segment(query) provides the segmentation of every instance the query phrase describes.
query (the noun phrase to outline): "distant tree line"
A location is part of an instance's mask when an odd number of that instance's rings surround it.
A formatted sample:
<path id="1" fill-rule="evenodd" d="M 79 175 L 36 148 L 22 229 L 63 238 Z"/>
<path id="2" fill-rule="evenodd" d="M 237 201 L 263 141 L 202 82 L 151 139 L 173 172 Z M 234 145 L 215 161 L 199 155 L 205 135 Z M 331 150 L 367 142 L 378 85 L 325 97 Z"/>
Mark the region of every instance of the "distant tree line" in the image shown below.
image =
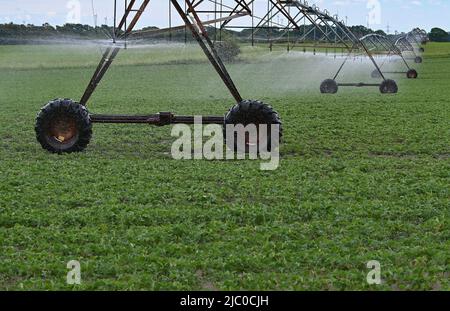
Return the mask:
<path id="1" fill-rule="evenodd" d="M 105 25 L 94 27 L 89 25 L 75 24 L 67 24 L 55 27 L 47 23 L 40 26 L 30 25 L 22 25 L 10 23 L 8 24 L 0 24 L 0 44 L 25 44 L 29 43 L 36 44 L 40 41 L 57 40 L 103 39 L 112 37 L 113 28 Z M 288 31 L 274 27 L 260 28 L 252 35 L 252 29 L 245 29 L 241 31 L 235 31 L 228 29 L 220 31 L 213 27 L 207 27 L 211 37 L 219 41 L 224 37 L 230 39 L 231 37 L 238 41 L 248 41 L 252 39 L 265 41 L 276 40 L 287 40 L 288 38 L 293 41 L 301 39 L 305 41 L 315 41 L 322 37 L 326 29 L 316 29 L 311 25 L 301 25 L 300 29 Z M 160 32 L 157 27 L 148 27 L 141 30 L 147 31 L 144 38 L 158 40 L 189 41 L 193 40 L 189 32 L 184 30 Z M 374 32 L 382 35 L 386 35 L 385 31 L 379 30 L 375 31 L 364 26 L 350 26 L 349 28 L 358 38 Z M 431 41 L 450 41 L 449 34 L 443 30 L 438 28 L 433 28 L 430 34 Z M 328 39 L 334 40 L 335 36 L 331 34 Z M 339 34 L 344 37 L 342 33 Z"/>
<path id="2" fill-rule="evenodd" d="M 66 24 L 62 26 L 58 26 L 54 27 L 47 23 L 41 26 L 17 24 L 10 23 L 8 24 L 0 24 L 0 44 L 20 44 L 35 43 L 41 40 L 75 39 L 101 39 L 105 38 L 105 32 L 111 33 L 111 30 L 108 26 L 94 27 L 88 25 L 74 24 Z"/>

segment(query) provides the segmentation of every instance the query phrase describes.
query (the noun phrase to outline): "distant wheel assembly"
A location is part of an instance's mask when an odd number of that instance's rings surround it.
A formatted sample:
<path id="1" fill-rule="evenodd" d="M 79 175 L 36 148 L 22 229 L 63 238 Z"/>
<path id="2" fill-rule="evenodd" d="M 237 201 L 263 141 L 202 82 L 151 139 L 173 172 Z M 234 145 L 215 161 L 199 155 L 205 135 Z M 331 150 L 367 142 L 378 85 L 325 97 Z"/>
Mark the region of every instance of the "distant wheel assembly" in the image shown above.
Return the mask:
<path id="1" fill-rule="evenodd" d="M 376 70 L 372 71 L 371 76 L 372 78 L 377 79 L 381 78 L 381 75 L 379 71 L 375 69 Z"/>
<path id="2" fill-rule="evenodd" d="M 415 63 L 419 63 L 418 64 L 423 62 L 423 61 L 422 57 L 418 56 L 414 59 Z"/>
<path id="3" fill-rule="evenodd" d="M 418 75 L 417 71 L 414 69 L 410 69 L 407 73 L 407 78 L 410 79 L 417 79 Z"/>
<path id="4" fill-rule="evenodd" d="M 92 135 L 92 125 L 89 114 L 86 108 L 78 103 L 68 99 L 57 99 L 50 102 L 42 108 L 37 117 L 35 126 L 36 136 L 38 141 L 44 149 L 54 153 L 67 153 L 78 152 L 84 150 L 90 142 Z"/>
<path id="5" fill-rule="evenodd" d="M 320 86 L 320 92 L 323 94 L 336 94 L 338 91 L 338 85 L 336 81 L 332 79 L 327 79 L 323 81 Z"/>
<path id="6" fill-rule="evenodd" d="M 380 92 L 383 94 L 393 94 L 398 93 L 398 87 L 397 83 L 393 80 L 387 79 L 382 82 L 379 88 L 380 88 Z"/>

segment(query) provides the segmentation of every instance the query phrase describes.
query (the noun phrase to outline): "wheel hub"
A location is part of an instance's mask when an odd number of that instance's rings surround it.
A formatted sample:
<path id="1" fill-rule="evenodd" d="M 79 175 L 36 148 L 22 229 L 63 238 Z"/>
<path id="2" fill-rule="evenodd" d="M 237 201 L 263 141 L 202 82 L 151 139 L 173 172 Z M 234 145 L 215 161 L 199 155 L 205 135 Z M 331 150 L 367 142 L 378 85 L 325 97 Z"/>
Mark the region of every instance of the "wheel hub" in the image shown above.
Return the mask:
<path id="1" fill-rule="evenodd" d="M 49 136 L 53 137 L 57 141 L 62 144 L 68 144 L 73 138 L 77 136 L 78 132 L 76 121 L 68 116 L 60 116 L 55 118 L 50 122 L 49 127 Z"/>

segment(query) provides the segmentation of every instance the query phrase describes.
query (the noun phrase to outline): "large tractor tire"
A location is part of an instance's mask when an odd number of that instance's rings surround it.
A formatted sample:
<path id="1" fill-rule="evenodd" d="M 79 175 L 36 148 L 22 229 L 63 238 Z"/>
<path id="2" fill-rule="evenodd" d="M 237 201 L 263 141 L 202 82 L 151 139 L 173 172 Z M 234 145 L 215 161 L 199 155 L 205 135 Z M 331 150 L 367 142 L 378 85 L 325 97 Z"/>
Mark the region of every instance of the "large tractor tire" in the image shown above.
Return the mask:
<path id="1" fill-rule="evenodd" d="M 323 81 L 320 86 L 320 92 L 323 94 L 336 94 L 338 91 L 338 85 L 335 80 L 331 79 L 327 79 Z"/>
<path id="2" fill-rule="evenodd" d="M 380 92 L 383 94 L 394 94 L 398 92 L 398 88 L 397 83 L 393 80 L 387 79 L 382 82 L 380 86 Z"/>
<path id="3" fill-rule="evenodd" d="M 282 137 L 282 122 L 277 112 L 270 106 L 260 101 L 252 100 L 245 100 L 232 107 L 226 115 L 224 121 L 224 136 L 227 146 L 235 152 L 248 153 L 254 148 L 259 154 L 261 150 L 269 152 L 278 148 Z M 234 135 L 234 143 L 227 141 L 227 125 L 242 125 L 245 127 L 251 124 L 256 125 L 258 136 L 257 138 L 253 137 L 245 136 L 245 146 L 241 146 L 238 142 L 238 134 L 235 130 L 234 133 L 228 133 L 230 135 Z M 272 125 L 278 125 L 274 128 L 278 133 L 273 134 L 274 135 L 278 135 L 278 143 L 272 141 L 271 136 L 272 138 Z M 264 124 L 267 125 L 266 134 L 262 136 L 260 125 Z M 260 141 L 261 136 L 266 138 Z"/>
<path id="4" fill-rule="evenodd" d="M 37 117 L 35 126 L 36 136 L 38 141 L 44 149 L 54 153 L 63 153 L 82 152 L 88 145 L 92 136 L 92 125 L 89 114 L 86 108 L 78 103 L 68 99 L 55 99 L 42 108 Z"/>

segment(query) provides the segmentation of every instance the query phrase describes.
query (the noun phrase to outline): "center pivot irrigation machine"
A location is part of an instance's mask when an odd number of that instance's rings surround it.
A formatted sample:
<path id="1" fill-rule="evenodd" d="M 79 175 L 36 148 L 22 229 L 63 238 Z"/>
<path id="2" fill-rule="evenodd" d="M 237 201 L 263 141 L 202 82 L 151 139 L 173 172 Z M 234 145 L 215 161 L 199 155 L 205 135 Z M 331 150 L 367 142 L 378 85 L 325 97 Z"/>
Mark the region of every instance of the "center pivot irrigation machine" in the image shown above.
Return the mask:
<path id="1" fill-rule="evenodd" d="M 148 7 L 150 0 L 137 1 L 135 0 L 125 1 L 124 15 L 116 25 L 117 7 L 117 0 L 114 0 L 114 20 L 113 45 L 106 49 L 79 103 L 69 99 L 55 99 L 42 108 L 38 115 L 35 128 L 38 140 L 44 149 L 56 153 L 66 153 L 82 151 L 86 148 L 90 141 L 92 134 L 92 123 L 135 123 L 162 126 L 181 123 L 186 124 L 194 124 L 195 116 L 179 116 L 169 112 L 161 112 L 156 114 L 136 116 L 126 115 L 109 115 L 89 114 L 86 107 L 90 98 L 121 49 L 115 44 L 131 36 L 136 25 L 144 12 Z M 270 106 L 258 100 L 244 100 L 234 83 L 208 33 L 201 16 L 225 13 L 226 17 L 215 21 L 225 23 L 240 17 L 253 15 L 249 4 L 254 0 L 221 0 L 220 4 L 215 1 L 193 0 L 170 0 L 170 3 L 179 15 L 184 23 L 183 27 L 189 30 L 226 86 L 236 102 L 225 116 L 204 116 L 202 120 L 203 124 L 221 124 L 226 129 L 228 124 L 257 125 L 258 137 L 265 137 L 264 143 L 259 140 L 253 141 L 247 136 L 245 140 L 247 152 L 251 145 L 256 145 L 258 151 L 262 148 L 267 151 L 274 150 L 276 142 L 272 144 L 271 137 L 278 137 L 278 143 L 282 134 L 281 121 L 277 112 Z M 233 143 L 227 141 L 227 145 L 233 150 L 238 151 L 236 136 Z M 258 133 L 261 129 L 266 132 L 265 136 Z M 277 133 L 271 133 L 272 128 L 277 129 Z M 223 6 L 227 1 L 229 5 Z"/>
<path id="2" fill-rule="evenodd" d="M 93 123 L 135 123 L 162 126 L 174 124 L 193 124 L 195 120 L 194 116 L 181 116 L 168 112 L 139 116 L 90 114 L 86 107 L 93 93 L 123 46 L 127 46 L 127 40 L 137 40 L 168 32 L 182 30 L 190 32 L 229 91 L 236 103 L 224 116 L 204 116 L 202 120 L 204 124 L 219 124 L 224 126 L 225 137 L 235 138 L 226 140 L 227 146 L 238 151 L 236 133 L 226 133 L 227 125 L 256 125 L 259 137 L 267 137 L 264 141 L 252 141 L 246 136 L 246 149 L 256 145 L 257 150 L 264 148 L 268 151 L 277 147 L 282 135 L 282 125 L 278 113 L 270 106 L 257 100 L 244 100 L 229 73 L 221 56 L 221 39 L 223 30 L 239 29 L 248 37 L 239 39 L 245 42 L 250 41 L 252 46 L 261 41 L 269 43 L 270 50 L 287 42 L 287 52 L 299 46 L 305 48 L 307 43 L 313 41 L 314 55 L 317 48 L 326 49 L 331 48 L 335 50 L 342 49 L 343 61 L 333 78 L 324 80 L 320 86 L 321 93 L 337 93 L 339 87 L 344 86 L 364 87 L 369 86 L 378 87 L 382 94 L 398 93 L 397 83 L 393 80 L 386 78 L 385 74 L 398 72 L 383 72 L 375 57 L 385 55 L 387 59 L 393 56 L 399 56 L 406 67 L 406 77 L 417 78 L 417 71 L 410 67 L 404 53 L 411 55 L 417 64 L 423 61 L 418 54 L 423 52 L 422 46 L 428 39 L 425 31 L 417 29 L 406 35 L 394 36 L 369 35 L 359 39 L 337 15 L 332 15 L 326 10 L 321 10 L 315 5 L 309 5 L 307 1 L 293 0 L 268 0 L 261 18 L 255 15 L 255 0 L 167 0 L 169 5 L 169 28 L 134 30 L 151 0 L 112 0 L 114 4 L 114 24 L 111 35 L 112 42 L 105 50 L 98 66 L 79 102 L 68 99 L 56 99 L 44 106 L 38 115 L 35 128 L 38 140 L 44 149 L 57 153 L 66 153 L 84 150 L 90 142 Z M 372 73 L 372 78 L 383 79 L 377 83 L 338 83 L 337 79 L 349 59 L 356 56 L 366 56 L 375 69 Z M 183 25 L 172 26 L 172 11 L 177 12 Z M 118 20 L 118 11 L 119 5 L 123 11 L 123 16 Z M 212 28 L 214 32 L 213 38 L 207 31 Z M 278 133 L 272 133 L 271 128 L 276 128 Z M 278 137 L 278 139 L 272 143 L 271 137 Z"/>

